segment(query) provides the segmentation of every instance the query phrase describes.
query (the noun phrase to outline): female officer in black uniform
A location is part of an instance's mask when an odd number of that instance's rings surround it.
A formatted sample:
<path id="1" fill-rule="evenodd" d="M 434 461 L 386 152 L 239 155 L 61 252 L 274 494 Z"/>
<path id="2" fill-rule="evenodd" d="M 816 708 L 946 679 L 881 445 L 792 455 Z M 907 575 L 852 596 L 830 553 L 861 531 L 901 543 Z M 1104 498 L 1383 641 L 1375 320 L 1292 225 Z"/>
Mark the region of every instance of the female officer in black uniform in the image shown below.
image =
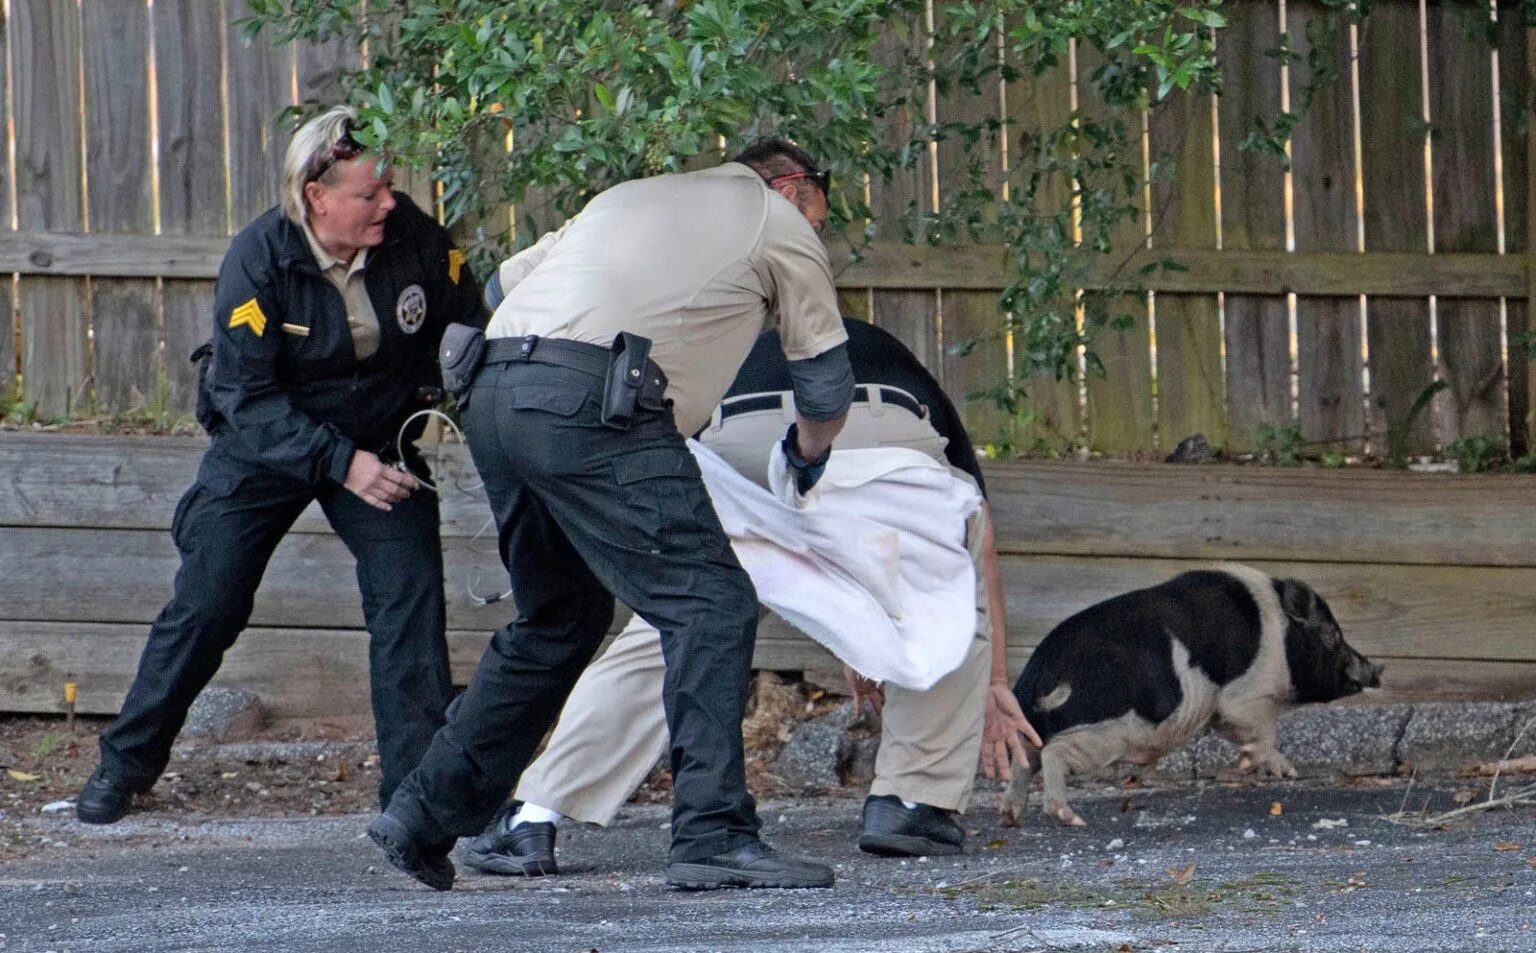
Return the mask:
<path id="1" fill-rule="evenodd" d="M 77 816 L 86 823 L 111 824 L 127 813 L 133 794 L 149 789 L 163 770 L 188 710 L 248 620 L 257 587 L 275 546 L 313 499 L 354 556 L 370 646 L 371 695 L 382 765 L 381 804 L 416 763 L 441 723 L 451 688 L 446 642 L 442 560 L 436 498 L 409 472 L 387 464 L 407 416 L 424 406 L 437 377 L 436 348 L 448 323 L 485 324 L 477 284 L 444 229 L 391 187 L 391 170 L 350 136 L 353 111 L 338 106 L 301 127 L 286 153 L 282 201 L 235 236 L 216 284 L 211 362 L 200 392 L 198 417 L 213 438 L 195 481 L 176 507 L 171 534 L 183 558 L 171 599 L 154 624 L 120 715 L 100 736 L 101 763 L 76 801 Z M 404 462 L 417 475 L 425 475 L 424 463 L 413 457 Z"/>

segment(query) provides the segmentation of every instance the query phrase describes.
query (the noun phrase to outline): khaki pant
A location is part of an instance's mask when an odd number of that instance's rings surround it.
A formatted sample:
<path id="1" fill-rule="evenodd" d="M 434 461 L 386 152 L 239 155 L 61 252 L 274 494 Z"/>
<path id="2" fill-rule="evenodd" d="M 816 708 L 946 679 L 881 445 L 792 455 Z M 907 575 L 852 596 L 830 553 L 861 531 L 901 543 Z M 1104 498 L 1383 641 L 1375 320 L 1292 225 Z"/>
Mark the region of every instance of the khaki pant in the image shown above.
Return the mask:
<path id="1" fill-rule="evenodd" d="M 636 616 L 582 675 L 568 699 L 547 748 L 523 773 L 515 797 L 586 822 L 606 825 L 653 768 L 669 742 L 661 697 L 665 669 L 658 630 Z M 980 519 L 968 526 L 968 540 L 978 568 L 976 637 L 961 666 L 922 693 L 887 684 L 882 734 L 871 795 L 891 795 L 949 810 L 964 811 L 970 798 L 979 757 L 986 688 L 991 665 L 991 626 L 979 570 Z M 700 438 L 732 466 L 762 484 L 769 455 L 793 417 L 792 406 L 778 410 L 757 410 L 720 420 L 720 414 Z M 926 420 L 877 400 L 855 403 L 836 447 L 915 446 L 941 459 L 943 442 Z"/>

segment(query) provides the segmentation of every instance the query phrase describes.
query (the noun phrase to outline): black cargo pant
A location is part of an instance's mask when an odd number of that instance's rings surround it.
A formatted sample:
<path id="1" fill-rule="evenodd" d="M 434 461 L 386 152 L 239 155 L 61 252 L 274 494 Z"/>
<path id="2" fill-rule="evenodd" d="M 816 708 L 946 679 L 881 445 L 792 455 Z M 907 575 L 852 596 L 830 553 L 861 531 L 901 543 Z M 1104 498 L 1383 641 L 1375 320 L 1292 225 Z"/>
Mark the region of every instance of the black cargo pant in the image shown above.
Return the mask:
<path id="1" fill-rule="evenodd" d="M 196 481 L 178 503 L 171 532 L 182 558 L 171 599 L 153 624 L 136 676 L 117 719 L 101 734 L 100 745 L 104 771 L 136 789 L 147 789 L 162 773 L 191 704 L 218 670 L 224 655 L 248 623 L 255 594 L 274 549 L 310 502 L 318 498 L 330 523 L 356 559 L 356 571 L 369 638 L 370 687 L 382 772 L 380 796 L 383 805 L 420 757 L 442 723 L 452 689 L 445 635 L 444 575 L 436 495 L 422 488 L 384 513 L 340 486 L 314 487 L 208 453 Z"/>
<path id="2" fill-rule="evenodd" d="M 695 860 L 755 841 L 760 824 L 745 779 L 741 734 L 757 620 L 756 594 L 722 530 L 695 463 L 667 410 L 642 410 L 626 432 L 605 427 L 598 418 L 602 379 L 574 369 L 531 363 L 486 365 L 476 381 L 464 419 L 468 440 L 496 517 L 502 557 L 510 573 L 518 619 L 495 632 L 466 692 L 450 707 L 447 723 L 389 808 L 428 842 L 480 833 L 510 792 L 613 622 L 615 595 L 660 630 L 666 669 L 664 691 L 674 788 L 671 860 Z"/>

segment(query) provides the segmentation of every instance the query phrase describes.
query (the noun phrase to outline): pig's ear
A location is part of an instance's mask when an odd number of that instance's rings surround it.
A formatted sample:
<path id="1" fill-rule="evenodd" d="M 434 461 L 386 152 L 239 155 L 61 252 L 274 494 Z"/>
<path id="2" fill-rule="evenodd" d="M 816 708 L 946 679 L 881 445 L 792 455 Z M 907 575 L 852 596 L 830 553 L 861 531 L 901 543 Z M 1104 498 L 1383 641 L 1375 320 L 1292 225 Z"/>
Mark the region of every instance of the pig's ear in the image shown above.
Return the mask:
<path id="1" fill-rule="evenodd" d="M 1317 598 L 1315 591 L 1305 583 L 1295 579 L 1280 579 L 1275 583 L 1283 611 L 1289 616 L 1299 621 L 1308 621 L 1315 613 Z"/>

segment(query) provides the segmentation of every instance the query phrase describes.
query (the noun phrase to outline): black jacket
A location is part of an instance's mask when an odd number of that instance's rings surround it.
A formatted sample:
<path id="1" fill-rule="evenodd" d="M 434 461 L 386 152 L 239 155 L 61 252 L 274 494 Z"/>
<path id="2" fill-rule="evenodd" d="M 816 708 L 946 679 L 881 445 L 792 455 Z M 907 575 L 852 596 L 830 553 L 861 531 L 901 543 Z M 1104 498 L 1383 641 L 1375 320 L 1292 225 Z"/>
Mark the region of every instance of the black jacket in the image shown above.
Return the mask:
<path id="1" fill-rule="evenodd" d="M 274 207 L 236 235 L 221 267 L 215 290 L 213 355 L 204 384 L 198 417 L 214 438 L 209 453 L 230 463 L 268 470 L 317 486 L 326 481 L 343 482 L 355 448 L 379 453 L 393 448 L 402 422 L 425 405 L 417 398 L 419 387 L 438 384 L 437 346 L 448 323 L 486 324 L 477 281 L 445 230 L 403 194 L 394 193 L 398 204 L 387 217 L 383 244 L 368 250 L 364 282 L 380 324 L 379 349 L 366 361 L 357 360 L 342 295 L 321 272 L 301 228 Z"/>

